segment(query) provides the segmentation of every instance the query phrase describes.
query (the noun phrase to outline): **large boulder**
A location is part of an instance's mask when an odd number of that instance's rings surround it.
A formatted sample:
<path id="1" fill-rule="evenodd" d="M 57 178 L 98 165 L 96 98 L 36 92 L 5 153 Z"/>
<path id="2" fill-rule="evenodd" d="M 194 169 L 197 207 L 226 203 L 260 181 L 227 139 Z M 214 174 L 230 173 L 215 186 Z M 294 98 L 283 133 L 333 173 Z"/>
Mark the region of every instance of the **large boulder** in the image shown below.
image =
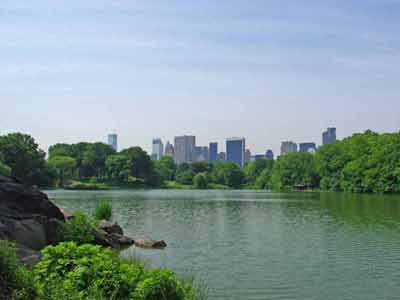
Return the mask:
<path id="1" fill-rule="evenodd" d="M 31 186 L 25 185 L 15 178 L 11 177 L 0 176 L 0 239 L 4 239 L 14 241 L 21 245 L 34 250 L 39 250 L 48 245 L 57 241 L 57 232 L 56 227 L 62 222 L 64 222 L 64 216 L 58 207 L 48 200 L 47 195 L 41 192 L 36 188 Z"/>

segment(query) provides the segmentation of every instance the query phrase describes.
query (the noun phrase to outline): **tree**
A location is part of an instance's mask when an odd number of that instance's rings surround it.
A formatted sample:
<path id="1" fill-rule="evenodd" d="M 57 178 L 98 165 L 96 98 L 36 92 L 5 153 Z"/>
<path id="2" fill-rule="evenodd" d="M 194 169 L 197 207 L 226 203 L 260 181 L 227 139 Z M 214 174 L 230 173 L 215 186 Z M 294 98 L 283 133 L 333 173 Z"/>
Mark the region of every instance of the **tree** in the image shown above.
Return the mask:
<path id="1" fill-rule="evenodd" d="M 275 162 L 271 177 L 271 185 L 275 190 L 291 189 L 295 188 L 296 185 L 300 185 L 311 188 L 319 187 L 319 178 L 316 169 L 314 155 L 310 153 L 290 153 L 279 157 L 277 161 Z"/>
<path id="2" fill-rule="evenodd" d="M 158 173 L 160 176 L 162 181 L 169 181 L 174 180 L 176 169 L 176 165 L 172 157 L 168 156 L 162 156 L 161 159 L 155 162 L 155 168 Z"/>
<path id="3" fill-rule="evenodd" d="M 240 188 L 243 183 L 245 179 L 245 175 L 242 169 L 237 165 L 231 162 L 215 161 L 212 165 L 212 170 L 211 177 L 213 182 L 219 184 L 226 185 L 232 188 Z"/>
<path id="4" fill-rule="evenodd" d="M 0 153 L 2 153 L 3 163 L 11 168 L 11 175 L 19 178 L 26 183 L 38 185 L 42 182 L 47 180 L 42 177 L 46 176 L 46 167 L 45 154 L 39 147 L 34 138 L 28 135 L 20 133 L 14 133 L 3 136 L 0 136 Z"/>
<path id="5" fill-rule="evenodd" d="M 207 189 L 208 186 L 207 175 L 206 173 L 197 173 L 193 178 L 193 184 L 196 189 Z"/>
<path id="6" fill-rule="evenodd" d="M 189 166 L 191 170 L 192 170 L 194 174 L 196 174 L 204 172 L 209 172 L 211 171 L 211 167 L 210 164 L 204 161 L 198 161 L 193 163 Z"/>
<path id="7" fill-rule="evenodd" d="M 11 168 L 4 164 L 0 161 L 0 175 L 6 176 L 10 176 L 11 174 Z"/>
<path id="8" fill-rule="evenodd" d="M 107 157 L 106 164 L 106 172 L 109 180 L 113 181 L 117 183 L 127 183 L 129 179 L 129 176 L 131 176 L 131 166 L 132 164 L 130 160 L 126 155 L 117 154 L 115 155 L 111 155 Z"/>
<path id="9" fill-rule="evenodd" d="M 58 174 L 59 183 L 61 187 L 64 187 L 65 179 L 66 176 L 71 175 L 76 165 L 76 161 L 74 158 L 67 156 L 53 156 L 49 161 L 49 165 L 56 169 Z"/>
<path id="10" fill-rule="evenodd" d="M 254 184 L 254 187 L 258 189 L 270 189 L 271 187 L 271 183 L 270 185 L 271 180 L 272 170 L 268 168 L 265 168 L 257 178 Z"/>
<path id="11" fill-rule="evenodd" d="M 271 172 L 274 164 L 274 160 L 263 159 L 259 159 L 261 160 L 256 160 L 247 164 L 244 169 L 244 171 L 246 175 L 246 179 L 248 184 L 253 185 L 257 182 L 256 181 L 263 171 L 266 169 L 268 170 L 266 174 Z"/>

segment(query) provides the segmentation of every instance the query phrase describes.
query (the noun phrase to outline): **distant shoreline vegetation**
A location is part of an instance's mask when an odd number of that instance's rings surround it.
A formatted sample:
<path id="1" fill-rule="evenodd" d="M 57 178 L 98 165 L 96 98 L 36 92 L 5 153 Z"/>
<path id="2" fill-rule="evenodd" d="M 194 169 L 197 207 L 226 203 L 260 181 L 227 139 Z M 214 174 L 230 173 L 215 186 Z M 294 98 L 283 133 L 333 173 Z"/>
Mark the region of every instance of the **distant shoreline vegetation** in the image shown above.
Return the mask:
<path id="1" fill-rule="evenodd" d="M 138 189 L 155 188 L 178 189 L 266 189 L 282 191 L 305 190 L 340 191 L 359 193 L 400 193 L 400 133 L 389 133 L 381 134 L 367 131 L 363 133 L 354 135 L 336 143 L 320 147 L 315 154 L 307 153 L 292 153 L 279 157 L 276 161 L 263 159 L 248 163 L 243 169 L 231 162 L 224 161 L 204 162 L 176 165 L 172 157 L 166 156 L 157 161 L 152 161 L 149 155 L 139 147 L 133 147 L 117 152 L 107 144 L 100 143 L 57 144 L 50 147 L 47 160 L 44 151 L 40 150 L 33 137 L 20 133 L 16 133 L 0 136 L 0 174 L 14 176 L 29 184 L 51 188 L 63 188 L 73 190 L 107 190 L 113 188 L 129 188 Z"/>

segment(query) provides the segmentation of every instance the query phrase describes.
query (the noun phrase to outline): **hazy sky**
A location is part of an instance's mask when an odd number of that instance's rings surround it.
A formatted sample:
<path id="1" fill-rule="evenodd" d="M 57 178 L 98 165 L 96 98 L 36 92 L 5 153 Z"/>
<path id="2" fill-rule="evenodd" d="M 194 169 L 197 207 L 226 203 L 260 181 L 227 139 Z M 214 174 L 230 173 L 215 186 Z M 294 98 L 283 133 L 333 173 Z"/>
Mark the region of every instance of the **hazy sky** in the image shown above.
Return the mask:
<path id="1" fill-rule="evenodd" d="M 152 137 L 173 140 L 173 135 L 196 134 L 199 146 L 213 140 L 223 142 L 227 136 L 244 136 L 252 152 L 264 152 L 268 147 L 278 151 L 281 140 L 321 142 L 321 133 L 327 126 L 337 126 L 339 138 L 370 128 L 379 132 L 400 130 L 400 0 L 207 0 L 110 1 L 100 0 L 38 0 L 32 1 L 0 0 L 0 133 L 20 131 L 32 134 L 44 149 L 56 142 L 105 141 L 107 133 L 115 129 L 119 135 L 121 147 L 140 145 L 149 151 Z"/>

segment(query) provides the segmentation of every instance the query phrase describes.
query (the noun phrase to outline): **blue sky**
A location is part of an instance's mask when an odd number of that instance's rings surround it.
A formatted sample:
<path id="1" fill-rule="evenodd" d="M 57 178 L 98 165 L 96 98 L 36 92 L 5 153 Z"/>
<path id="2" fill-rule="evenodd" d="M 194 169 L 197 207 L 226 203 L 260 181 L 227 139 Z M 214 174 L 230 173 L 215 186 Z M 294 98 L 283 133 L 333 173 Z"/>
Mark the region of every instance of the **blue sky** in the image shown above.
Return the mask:
<path id="1" fill-rule="evenodd" d="M 44 149 L 53 143 L 105 140 L 107 133 L 115 129 L 119 134 L 121 147 L 140 145 L 149 151 L 152 137 L 173 140 L 174 135 L 195 134 L 200 145 L 213 141 L 223 142 L 227 136 L 245 136 L 252 152 L 264 152 L 268 147 L 278 151 L 281 140 L 321 142 L 321 133 L 327 126 L 337 126 L 339 138 L 368 128 L 381 132 L 400 130 L 400 0 L 285 0 L 279 1 L 257 0 L 246 1 L 230 0 L 157 0 L 126 1 L 84 0 L 38 0 L 32 1 L 0 0 L 0 102 L 1 106 L 0 133 L 20 131 L 32 134 Z"/>

